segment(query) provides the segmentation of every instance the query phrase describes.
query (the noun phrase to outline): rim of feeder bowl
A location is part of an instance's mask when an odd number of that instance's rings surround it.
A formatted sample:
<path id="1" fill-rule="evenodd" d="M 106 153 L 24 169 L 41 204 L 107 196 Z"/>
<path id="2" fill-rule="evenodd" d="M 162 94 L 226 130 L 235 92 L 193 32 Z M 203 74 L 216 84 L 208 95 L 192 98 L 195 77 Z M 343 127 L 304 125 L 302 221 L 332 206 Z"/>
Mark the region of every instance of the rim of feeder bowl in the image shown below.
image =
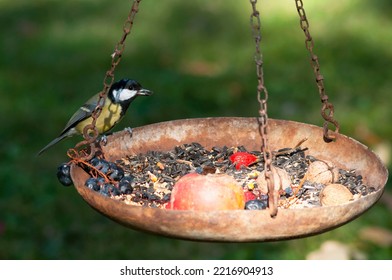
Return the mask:
<path id="1" fill-rule="evenodd" d="M 336 142 L 327 143 L 323 141 L 323 128 L 316 126 L 292 121 L 269 119 L 269 144 L 272 151 L 287 147 L 293 147 L 302 139 L 307 138 L 306 145 L 311 155 L 319 159 L 332 161 L 338 168 L 354 169 L 362 175 L 364 184 L 375 189 L 375 191 L 358 199 L 341 205 L 294 209 L 279 209 L 276 217 L 272 218 L 268 210 L 247 210 L 207 211 L 172 210 L 129 205 L 102 195 L 84 186 L 85 181 L 89 175 L 81 168 L 73 164 L 71 168 L 71 174 L 75 187 L 84 200 L 94 209 L 113 220 L 130 228 L 175 238 L 202 241 L 237 242 L 271 241 L 298 238 L 318 234 L 338 227 L 356 218 L 375 204 L 382 194 L 388 177 L 388 172 L 378 156 L 358 141 L 341 134 L 335 134 Z M 108 137 L 108 144 L 102 147 L 106 159 L 112 161 L 127 155 L 144 153 L 150 150 L 161 151 L 168 151 L 179 145 L 197 142 L 209 149 L 215 146 L 244 146 L 249 150 L 259 150 L 261 141 L 256 118 L 227 117 L 202 118 L 167 121 L 134 128 L 132 139 L 126 131 L 117 132 Z"/>

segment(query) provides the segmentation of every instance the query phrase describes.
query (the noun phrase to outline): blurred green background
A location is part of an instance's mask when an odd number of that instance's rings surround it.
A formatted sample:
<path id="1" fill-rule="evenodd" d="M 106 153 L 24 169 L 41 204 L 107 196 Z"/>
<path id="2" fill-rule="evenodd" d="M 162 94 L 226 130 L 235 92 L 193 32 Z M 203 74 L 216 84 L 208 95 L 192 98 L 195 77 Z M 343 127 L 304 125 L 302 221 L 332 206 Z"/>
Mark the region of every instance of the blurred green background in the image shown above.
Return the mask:
<path id="1" fill-rule="evenodd" d="M 62 142 L 38 158 L 35 153 L 60 132 L 70 116 L 85 100 L 102 89 L 102 80 L 110 65 L 110 55 L 122 33 L 122 26 L 131 5 L 131 1 L 93 0 L 70 0 L 66 1 L 44 0 L 0 0 L 0 118 L 2 122 L 0 135 L 0 259 L 304 259 L 328 240 L 334 240 L 369 259 L 392 259 L 392 248 L 388 240 L 392 231 L 391 206 L 391 179 L 381 200 L 366 213 L 350 223 L 327 233 L 303 239 L 270 243 L 228 244 L 182 241 L 130 230 L 115 223 L 91 209 L 81 198 L 73 187 L 65 188 L 58 182 L 55 174 L 58 164 L 67 161 L 66 151 L 81 139 L 76 137 Z M 126 43 L 126 51 L 116 73 L 116 79 L 131 77 L 156 93 L 151 97 L 137 99 L 117 129 L 182 118 L 225 116 L 256 116 L 258 108 L 256 100 L 256 76 L 253 58 L 254 45 L 249 24 L 251 7 L 248 1 L 208 0 L 182 1 L 178 0 L 156 1 L 143 0 L 133 30 Z M 389 166 L 392 132 L 391 90 L 392 86 L 392 2 L 387 0 L 303 1 L 306 10 L 330 101 L 334 103 L 342 133 L 351 136 L 376 150 Z M 270 93 L 269 117 L 287 119 L 321 125 L 320 102 L 294 3 L 294 1 L 258 1 L 262 19 L 264 69 L 266 85 Z M 364 234 L 364 229 L 377 229 L 381 241 Z"/>

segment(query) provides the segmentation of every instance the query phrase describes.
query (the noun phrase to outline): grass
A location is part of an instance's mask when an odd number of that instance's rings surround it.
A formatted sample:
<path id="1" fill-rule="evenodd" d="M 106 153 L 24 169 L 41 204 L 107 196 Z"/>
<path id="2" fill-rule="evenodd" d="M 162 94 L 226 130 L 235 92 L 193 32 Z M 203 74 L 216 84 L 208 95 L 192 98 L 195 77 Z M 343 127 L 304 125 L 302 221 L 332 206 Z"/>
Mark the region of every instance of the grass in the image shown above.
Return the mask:
<path id="1" fill-rule="evenodd" d="M 370 259 L 392 259 L 392 250 L 360 239 L 358 231 L 367 226 L 378 226 L 392 230 L 389 208 L 380 202 L 356 220 L 335 230 L 309 238 L 281 242 L 240 244 L 203 243 L 175 240 L 126 229 L 95 212 L 79 197 L 74 189 L 61 187 L 55 175 L 58 164 L 68 160 L 64 152 L 80 140 L 76 138 L 64 141 L 39 158 L 35 153 L 59 133 L 71 114 L 94 93 L 101 91 L 103 77 L 110 64 L 110 55 L 121 34 L 122 25 L 130 5 L 128 1 L 55 1 L 51 0 L 19 1 L 0 0 L 0 89 L 2 100 L 0 104 L 1 134 L 0 157 L 0 259 L 304 259 L 308 253 L 319 248 L 324 241 L 333 239 L 360 249 Z M 246 1 L 168 1 L 158 4 L 153 1 L 142 1 L 132 32 L 127 42 L 123 59 L 116 71 L 116 78 L 133 77 L 157 94 L 152 97 L 137 100 L 117 129 L 174 119 L 214 116 L 256 116 L 258 107 L 255 98 L 256 79 L 253 58 L 254 46 L 249 25 L 250 4 Z M 304 2 L 306 9 L 330 100 L 335 104 L 336 118 L 340 121 L 343 133 L 351 136 L 372 147 L 384 142 L 389 145 L 392 134 L 390 102 L 392 52 L 390 46 L 392 35 L 391 4 L 387 1 L 344 0 L 334 3 L 323 1 Z M 321 125 L 322 120 L 319 114 L 320 101 L 293 3 L 260 1 L 263 37 L 262 48 L 265 65 L 265 81 L 270 93 L 268 116 L 279 119 L 288 119 Z M 385 191 L 391 193 L 389 181 Z"/>

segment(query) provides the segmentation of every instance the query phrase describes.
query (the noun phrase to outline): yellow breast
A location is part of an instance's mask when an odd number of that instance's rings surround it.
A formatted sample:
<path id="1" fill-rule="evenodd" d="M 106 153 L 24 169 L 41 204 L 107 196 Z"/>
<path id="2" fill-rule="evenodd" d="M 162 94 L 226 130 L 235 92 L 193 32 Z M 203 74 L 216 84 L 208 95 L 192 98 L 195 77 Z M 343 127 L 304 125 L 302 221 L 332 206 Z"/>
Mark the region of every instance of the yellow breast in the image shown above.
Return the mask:
<path id="1" fill-rule="evenodd" d="M 107 98 L 106 101 L 98 118 L 96 122 L 96 126 L 100 135 L 110 130 L 113 126 L 119 122 L 122 117 L 122 110 L 120 105 L 118 105 L 111 103 Z M 79 123 L 75 128 L 78 132 L 83 133 L 83 130 L 86 125 L 91 124 L 92 120 L 91 116 L 85 120 Z"/>

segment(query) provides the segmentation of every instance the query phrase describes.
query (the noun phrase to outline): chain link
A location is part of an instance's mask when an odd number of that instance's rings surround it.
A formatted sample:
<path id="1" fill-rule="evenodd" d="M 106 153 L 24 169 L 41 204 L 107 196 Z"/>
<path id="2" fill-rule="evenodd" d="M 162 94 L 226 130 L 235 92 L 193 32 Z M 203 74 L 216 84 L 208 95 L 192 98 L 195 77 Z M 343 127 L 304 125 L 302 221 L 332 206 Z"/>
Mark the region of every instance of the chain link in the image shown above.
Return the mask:
<path id="1" fill-rule="evenodd" d="M 257 99 L 260 105 L 258 121 L 261 138 L 261 150 L 263 155 L 264 161 L 265 178 L 268 186 L 269 202 L 270 216 L 276 216 L 277 212 L 278 196 L 275 191 L 273 174 L 272 169 L 272 154 L 268 145 L 268 116 L 267 111 L 268 91 L 264 84 L 263 61 L 260 46 L 261 38 L 261 27 L 260 14 L 256 7 L 257 3 L 257 0 L 250 0 L 252 11 L 250 18 L 250 22 L 252 30 L 252 34 L 255 42 L 255 52 L 254 56 L 256 67 L 256 71 L 258 83 L 257 88 Z"/>
<path id="2" fill-rule="evenodd" d="M 96 141 L 99 134 L 98 130 L 96 126 L 96 122 L 101 112 L 107 96 L 108 91 L 112 85 L 114 81 L 114 72 L 117 66 L 120 62 L 125 48 L 125 41 L 127 37 L 130 33 L 133 25 L 134 19 L 139 9 L 139 4 L 142 0 L 134 0 L 133 4 L 129 12 L 126 20 L 123 26 L 123 31 L 122 36 L 119 42 L 115 45 L 115 49 L 111 56 L 111 65 L 110 69 L 106 72 L 103 82 L 103 88 L 98 97 L 97 105 L 92 113 L 92 120 L 91 124 L 86 125 L 83 130 L 83 134 L 84 140 L 80 142 L 72 149 L 68 150 L 67 155 L 71 158 L 83 158 L 84 160 L 88 160 L 92 158 L 96 153 Z M 86 145 L 90 145 L 90 151 L 88 155 L 86 155 L 80 151 L 80 148 Z"/>
<path id="3" fill-rule="evenodd" d="M 324 141 L 329 142 L 333 141 L 335 138 L 334 136 L 329 134 L 328 123 L 330 123 L 335 126 L 335 132 L 338 133 L 340 128 L 339 124 L 334 118 L 334 108 L 333 104 L 328 101 L 328 95 L 325 93 L 324 78 L 320 71 L 320 66 L 319 61 L 317 56 L 313 50 L 314 46 L 314 42 L 312 37 L 309 31 L 309 23 L 304 9 L 302 0 L 295 0 L 296 7 L 300 18 L 300 26 L 304 33 L 306 38 L 305 43 L 306 47 L 310 54 L 311 60 L 311 65 L 313 69 L 316 80 L 317 85 L 322 103 L 321 114 L 325 121 L 323 126 L 324 130 Z"/>

